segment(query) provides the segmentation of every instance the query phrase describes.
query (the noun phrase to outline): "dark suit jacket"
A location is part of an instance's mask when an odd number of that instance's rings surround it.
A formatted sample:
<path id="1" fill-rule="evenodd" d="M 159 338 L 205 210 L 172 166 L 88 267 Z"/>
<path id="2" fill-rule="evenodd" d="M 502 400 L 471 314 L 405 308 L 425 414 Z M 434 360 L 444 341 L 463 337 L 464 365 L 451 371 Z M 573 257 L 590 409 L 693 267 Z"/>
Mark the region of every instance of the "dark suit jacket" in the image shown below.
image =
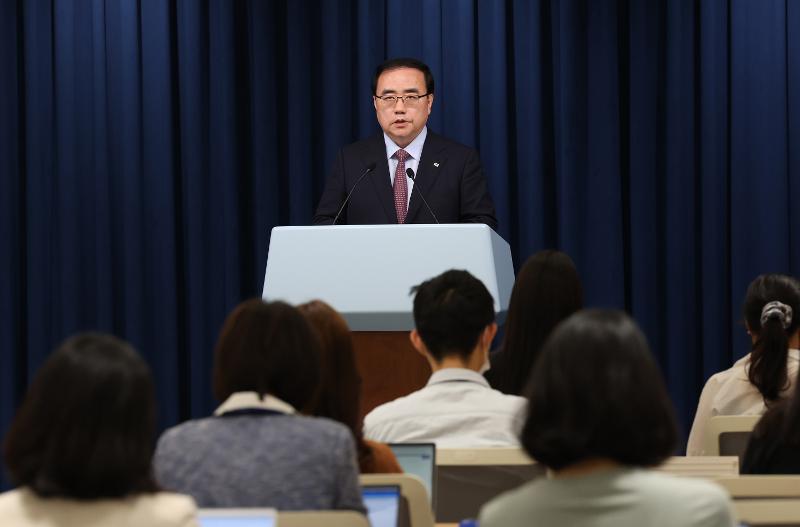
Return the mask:
<path id="1" fill-rule="evenodd" d="M 436 223 L 423 202 L 419 192 L 423 194 L 440 223 L 484 223 L 496 230 L 497 224 L 494 207 L 477 152 L 473 149 L 442 137 L 428 130 L 410 200 L 405 223 Z M 340 151 L 335 161 L 313 220 L 314 225 L 332 224 L 338 210 L 359 177 L 370 164 L 375 163 L 375 169 L 363 179 L 353 193 L 337 224 L 397 224 L 397 219 L 383 134 L 379 133 L 371 138 L 348 145 Z"/>

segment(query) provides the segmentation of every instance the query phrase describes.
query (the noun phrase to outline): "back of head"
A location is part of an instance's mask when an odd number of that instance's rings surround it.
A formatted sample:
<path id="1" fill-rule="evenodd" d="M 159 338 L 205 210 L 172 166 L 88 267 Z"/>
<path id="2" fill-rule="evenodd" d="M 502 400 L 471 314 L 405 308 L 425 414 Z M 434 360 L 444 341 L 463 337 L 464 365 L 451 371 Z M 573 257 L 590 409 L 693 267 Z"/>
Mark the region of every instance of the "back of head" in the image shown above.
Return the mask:
<path id="1" fill-rule="evenodd" d="M 676 444 L 676 428 L 672 407 L 657 366 L 652 357 L 646 339 L 633 320 L 622 312 L 607 310 L 586 310 L 574 314 L 559 325 L 548 338 L 534 367 L 527 391 L 529 405 L 528 416 L 521 435 L 521 443 L 530 455 L 550 468 L 558 470 L 584 460 L 602 458 L 630 466 L 655 466 L 672 454 Z"/>
<path id="2" fill-rule="evenodd" d="M 306 408 L 314 400 L 320 377 L 319 341 L 303 315 L 295 308 L 283 302 L 265 302 L 260 299 L 253 299 L 242 303 L 234 309 L 225 321 L 216 345 L 213 373 L 214 395 L 221 403 L 235 392 L 255 392 L 262 396 L 270 394 L 290 404 L 300 410 Z"/>
<path id="3" fill-rule="evenodd" d="M 558 323 L 583 307 L 583 292 L 577 269 L 568 255 L 560 251 L 544 250 L 532 255 L 524 265 L 516 278 L 509 305 L 506 323 L 506 331 L 502 347 L 501 362 L 496 362 L 487 375 L 495 388 L 506 393 L 517 395 L 521 394 L 543 342 Z"/>
<path id="4" fill-rule="evenodd" d="M 359 414 L 361 378 L 357 370 L 351 335 L 346 322 L 341 315 L 326 303 L 316 300 L 298 307 L 316 332 L 321 345 L 321 371 L 322 375 L 317 399 L 310 413 L 316 415 L 330 418 L 341 422 L 350 428 L 356 438 L 360 438 L 362 426 Z"/>
<path id="5" fill-rule="evenodd" d="M 800 283 L 793 277 L 777 274 L 768 274 L 757 277 L 748 287 L 743 308 L 743 314 L 749 330 L 756 337 L 753 343 L 748 374 L 749 380 L 759 391 L 768 403 L 778 399 L 782 390 L 789 386 L 786 368 L 789 338 L 800 328 Z"/>
<path id="6" fill-rule="evenodd" d="M 438 361 L 450 355 L 458 356 L 464 359 L 468 358 L 475 347 L 483 330 L 494 321 L 495 316 L 493 298 L 483 283 L 465 270 L 450 270 L 413 288 L 412 293 L 416 293 L 413 304 L 415 327 L 433 358 Z"/>
<path id="7" fill-rule="evenodd" d="M 151 469 L 155 423 L 155 400 L 153 380 L 149 368 L 129 344 L 112 336 L 94 333 L 85 333 L 67 339 L 47 360 L 37 373 L 6 438 L 4 455 L 10 474 L 16 484 L 28 487 L 41 496 L 55 496 L 80 499 L 110 498 L 157 490 Z"/>

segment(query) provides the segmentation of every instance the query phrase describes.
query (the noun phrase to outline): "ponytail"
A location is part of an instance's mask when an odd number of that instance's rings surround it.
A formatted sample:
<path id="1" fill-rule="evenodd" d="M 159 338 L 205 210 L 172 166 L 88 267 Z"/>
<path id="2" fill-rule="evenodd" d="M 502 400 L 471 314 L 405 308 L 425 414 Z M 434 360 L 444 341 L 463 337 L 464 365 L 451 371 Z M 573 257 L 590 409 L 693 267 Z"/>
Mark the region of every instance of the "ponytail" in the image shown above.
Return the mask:
<path id="1" fill-rule="evenodd" d="M 749 381 L 758 389 L 767 404 L 773 402 L 780 398 L 780 393 L 789 386 L 786 367 L 788 351 L 788 337 L 786 330 L 792 326 L 793 312 L 792 307 L 779 301 L 770 301 L 763 306 L 759 320 L 761 328 L 753 345 L 748 372 Z"/>
<path id="2" fill-rule="evenodd" d="M 772 320 L 763 325 L 759 337 L 753 345 L 748 373 L 749 380 L 759 390 L 766 402 L 772 402 L 778 399 L 780 392 L 788 387 L 788 381 L 786 369 L 786 365 L 788 350 L 788 339 L 780 323 Z"/>
<path id="3" fill-rule="evenodd" d="M 793 380 L 788 378 L 787 367 L 789 340 L 800 328 L 800 283 L 793 277 L 777 274 L 767 274 L 758 277 L 749 285 L 743 308 L 744 315 L 749 331 L 755 336 L 747 372 L 748 380 L 759 391 L 768 406 L 780 399 Z"/>

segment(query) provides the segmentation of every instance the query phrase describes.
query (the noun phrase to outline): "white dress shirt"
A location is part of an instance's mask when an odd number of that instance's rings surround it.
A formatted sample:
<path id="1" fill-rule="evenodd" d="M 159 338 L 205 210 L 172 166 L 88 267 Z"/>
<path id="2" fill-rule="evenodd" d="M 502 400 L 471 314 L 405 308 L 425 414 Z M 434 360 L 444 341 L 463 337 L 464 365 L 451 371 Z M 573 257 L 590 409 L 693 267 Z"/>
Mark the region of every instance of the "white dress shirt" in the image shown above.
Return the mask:
<path id="1" fill-rule="evenodd" d="M 708 380 L 701 394 L 687 445 L 687 455 L 705 455 L 704 446 L 706 427 L 710 418 L 719 415 L 759 415 L 767 411 L 762 395 L 754 385 L 748 380 L 748 370 L 750 358 L 749 354 L 734 364 L 731 368 L 715 374 Z M 787 373 L 789 386 L 781 395 L 786 396 L 793 390 L 800 362 L 800 350 L 789 348 L 787 358 Z"/>
<path id="2" fill-rule="evenodd" d="M 414 140 L 404 149 L 409 155 L 405 161 L 406 170 L 410 168 L 414 170 L 415 178 L 418 171 L 419 161 L 421 158 L 424 143 L 427 136 L 427 127 L 424 127 Z M 390 184 L 393 188 L 398 161 L 393 155 L 401 148 L 391 139 L 384 132 L 384 138 L 386 146 L 386 152 L 389 169 Z M 411 197 L 414 184 L 414 181 L 406 177 L 407 189 L 407 208 Z"/>
<path id="3" fill-rule="evenodd" d="M 525 418 L 526 398 L 504 394 L 491 388 L 483 376 L 472 370 L 460 368 L 446 368 L 433 373 L 425 387 L 408 395 L 376 407 L 364 418 L 364 433 L 366 438 L 382 442 L 434 442 L 439 448 L 501 447 L 519 446 L 518 435 Z"/>

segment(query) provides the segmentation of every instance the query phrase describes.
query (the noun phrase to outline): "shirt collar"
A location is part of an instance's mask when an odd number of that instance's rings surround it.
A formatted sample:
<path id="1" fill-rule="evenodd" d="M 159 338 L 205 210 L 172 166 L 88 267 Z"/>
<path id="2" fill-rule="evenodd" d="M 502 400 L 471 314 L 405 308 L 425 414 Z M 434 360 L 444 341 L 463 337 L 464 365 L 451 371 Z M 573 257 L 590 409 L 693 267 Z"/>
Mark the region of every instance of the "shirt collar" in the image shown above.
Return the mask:
<path id="1" fill-rule="evenodd" d="M 296 410 L 293 406 L 278 398 L 268 394 L 261 397 L 255 392 L 235 392 L 228 397 L 214 412 L 214 416 L 219 416 L 228 412 L 247 409 L 261 409 L 274 411 L 285 414 L 295 414 Z"/>
<path id="2" fill-rule="evenodd" d="M 413 159 L 420 160 L 424 144 L 427 134 L 427 126 L 425 126 L 413 141 L 404 149 Z M 390 159 L 400 148 L 384 131 L 384 139 L 386 147 L 386 151 L 387 159 Z"/>
<path id="3" fill-rule="evenodd" d="M 432 374 L 428 381 L 427 386 L 440 383 L 460 381 L 477 383 L 490 389 L 490 385 L 484 376 L 473 370 L 462 368 L 446 368 L 437 371 Z"/>

